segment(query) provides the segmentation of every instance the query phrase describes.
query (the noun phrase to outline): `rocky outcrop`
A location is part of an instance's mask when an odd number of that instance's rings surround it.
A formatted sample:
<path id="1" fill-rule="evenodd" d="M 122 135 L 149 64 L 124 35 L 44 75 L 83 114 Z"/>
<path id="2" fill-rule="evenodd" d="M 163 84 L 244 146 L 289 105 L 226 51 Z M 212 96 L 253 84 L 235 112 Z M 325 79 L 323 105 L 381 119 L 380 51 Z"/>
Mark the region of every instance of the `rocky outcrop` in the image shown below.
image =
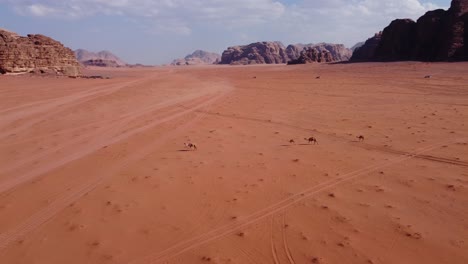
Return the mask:
<path id="1" fill-rule="evenodd" d="M 116 67 L 114 65 L 121 66 L 125 66 L 128 64 L 119 58 L 119 57 L 108 51 L 93 52 L 82 49 L 79 49 L 74 51 L 76 57 L 78 61 L 85 65 L 87 64 L 85 62 L 91 63 L 95 62 L 99 64 L 98 62 L 100 61 L 107 62 L 104 64 L 113 65 L 111 66 L 109 67 Z M 103 67 L 107 67 L 105 66 L 100 66 Z"/>
<path id="2" fill-rule="evenodd" d="M 76 59 L 72 50 L 63 46 L 61 43 L 43 35 L 34 35 L 30 34 L 25 37 L 20 36 L 15 33 L 6 30 L 0 29 L 0 73 L 14 73 L 43 72 L 72 76 L 76 76 L 80 75 L 80 66 Z"/>
<path id="3" fill-rule="evenodd" d="M 90 59 L 92 60 L 89 60 L 81 62 L 84 66 L 88 66 L 105 67 L 121 67 L 116 61 L 112 60 L 94 59 Z"/>
<path id="4" fill-rule="evenodd" d="M 369 40 L 360 48 L 356 49 L 351 60 L 354 61 L 392 61 L 407 60 L 430 61 L 447 61 L 468 60 L 468 44 L 467 40 L 468 22 L 468 0 L 453 0 L 450 7 L 447 11 L 440 9 L 428 12 L 417 20 L 416 22 L 408 19 L 398 19 L 393 21 L 389 26 L 385 28 L 380 37 Z"/>
<path id="5" fill-rule="evenodd" d="M 330 52 L 331 57 L 331 61 L 337 62 L 342 61 L 347 61 L 351 58 L 352 54 L 352 50 L 347 48 L 342 44 L 318 43 L 320 44 L 317 44 L 311 46 L 311 47 L 316 49 L 320 52 Z"/>
<path id="6" fill-rule="evenodd" d="M 177 59 L 172 62 L 171 65 L 175 66 L 188 65 L 195 65 L 214 64 L 218 64 L 221 59 L 221 55 L 214 53 L 201 50 L 197 50 L 190 54 L 185 57 L 185 58 L 181 59 Z"/>
<path id="7" fill-rule="evenodd" d="M 282 64 L 292 61 L 292 64 L 311 62 L 321 62 L 344 61 L 349 60 L 352 54 L 352 51 L 341 44 L 331 44 L 327 43 L 311 44 L 293 44 L 289 45 L 285 48 L 283 44 L 279 42 L 258 42 L 243 46 L 230 47 L 224 51 L 221 60 L 221 64 Z"/>
<path id="8" fill-rule="evenodd" d="M 289 61 L 288 63 L 289 65 L 298 64 L 304 64 L 318 62 L 318 63 L 333 62 L 334 60 L 333 56 L 331 52 L 327 50 L 321 50 L 317 48 L 313 47 L 306 47 L 301 53 L 299 57 L 297 59 Z"/>
<path id="9" fill-rule="evenodd" d="M 244 65 L 253 64 L 279 64 L 288 62 L 288 57 L 285 52 L 285 48 L 283 44 L 279 42 L 258 42 L 243 46 L 238 46 L 230 47 L 224 51 L 222 55 L 220 64 Z"/>

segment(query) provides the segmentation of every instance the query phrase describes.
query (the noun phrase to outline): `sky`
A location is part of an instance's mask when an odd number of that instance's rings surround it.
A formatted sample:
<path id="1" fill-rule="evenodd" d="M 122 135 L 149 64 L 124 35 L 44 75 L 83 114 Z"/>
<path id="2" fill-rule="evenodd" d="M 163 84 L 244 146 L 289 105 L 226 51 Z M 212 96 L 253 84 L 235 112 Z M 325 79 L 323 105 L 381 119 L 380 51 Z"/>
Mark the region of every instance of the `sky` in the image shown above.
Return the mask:
<path id="1" fill-rule="evenodd" d="M 216 0 L 0 0 L 0 27 L 22 35 L 31 34 L 42 34 L 54 38 L 72 49 L 84 49 L 92 51 L 109 50 L 129 63 L 140 63 L 150 65 L 170 63 L 173 59 L 180 58 L 198 49 L 220 53 L 229 46 L 242 45 L 260 41 L 280 41 L 284 44 L 329 42 L 344 44 L 349 47 L 370 37 L 385 27 L 395 18 L 410 18 L 415 20 L 429 10 L 440 8 L 447 9 L 451 0 Z"/>

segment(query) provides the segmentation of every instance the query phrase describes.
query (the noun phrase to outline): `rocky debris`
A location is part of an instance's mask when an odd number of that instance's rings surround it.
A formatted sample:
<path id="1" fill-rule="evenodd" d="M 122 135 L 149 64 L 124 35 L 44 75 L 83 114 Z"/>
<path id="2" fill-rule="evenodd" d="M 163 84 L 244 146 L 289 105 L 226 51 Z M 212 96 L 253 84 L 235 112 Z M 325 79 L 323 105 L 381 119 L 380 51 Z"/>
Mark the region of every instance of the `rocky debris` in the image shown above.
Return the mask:
<path id="1" fill-rule="evenodd" d="M 468 0 L 453 0 L 449 9 L 445 10 L 440 9 L 427 12 L 415 22 L 409 19 L 399 19 L 395 20 L 388 26 L 384 30 L 379 38 L 370 39 L 360 48 L 356 49 L 351 60 L 354 61 L 392 61 L 407 60 L 430 61 L 449 61 L 468 60 L 468 48 L 466 44 L 468 39 Z"/>
<path id="2" fill-rule="evenodd" d="M 107 62 L 111 62 L 109 67 L 116 67 L 115 64 L 118 66 L 125 66 L 128 64 L 119 58 L 119 57 L 108 51 L 92 52 L 82 49 L 78 49 L 74 51 L 76 57 L 78 61 L 84 64 L 91 61 L 91 63 L 96 62 L 96 63 L 100 61 Z M 108 67 L 104 65 L 100 67 Z M 99 65 L 95 65 L 93 66 L 97 66 Z"/>
<path id="3" fill-rule="evenodd" d="M 175 66 L 188 65 L 193 65 L 214 64 L 218 64 L 221 59 L 221 55 L 214 53 L 201 50 L 197 50 L 190 54 L 185 57 L 185 58 L 181 59 L 177 59 L 172 62 L 171 65 Z"/>
<path id="4" fill-rule="evenodd" d="M 293 44 L 289 45 L 285 48 L 281 42 L 258 42 L 247 45 L 231 47 L 224 51 L 221 60 L 221 64 L 279 64 L 291 62 L 290 64 L 294 64 L 311 62 L 313 61 L 320 62 L 345 61 L 351 59 L 352 51 L 341 44 L 331 44 L 327 43 L 311 44 Z"/>
<path id="5" fill-rule="evenodd" d="M 57 74 L 71 76 L 76 76 L 80 75 L 80 66 L 71 49 L 65 47 L 59 42 L 43 35 L 36 35 L 30 34 L 25 37 L 20 36 L 15 33 L 6 30 L 0 29 L 0 73 L 44 73 Z"/>
<path id="6" fill-rule="evenodd" d="M 92 60 L 88 60 L 81 62 L 84 66 L 89 66 L 106 67 L 122 67 L 116 61 L 112 60 L 94 59 L 90 59 Z"/>
<path id="7" fill-rule="evenodd" d="M 284 45 L 280 42 L 257 42 L 248 45 L 242 46 L 238 46 L 230 47 L 222 53 L 221 61 L 220 64 L 242 65 L 255 64 L 278 64 L 285 63 L 289 60 L 286 54 Z"/>
<path id="8" fill-rule="evenodd" d="M 331 62 L 335 61 L 333 57 L 331 52 L 327 50 L 319 50 L 318 48 L 312 47 L 307 47 L 309 48 L 304 48 L 304 49 L 301 53 L 301 55 L 297 59 L 289 61 L 287 65 L 300 64 L 304 64 L 317 62 L 320 63 Z"/>

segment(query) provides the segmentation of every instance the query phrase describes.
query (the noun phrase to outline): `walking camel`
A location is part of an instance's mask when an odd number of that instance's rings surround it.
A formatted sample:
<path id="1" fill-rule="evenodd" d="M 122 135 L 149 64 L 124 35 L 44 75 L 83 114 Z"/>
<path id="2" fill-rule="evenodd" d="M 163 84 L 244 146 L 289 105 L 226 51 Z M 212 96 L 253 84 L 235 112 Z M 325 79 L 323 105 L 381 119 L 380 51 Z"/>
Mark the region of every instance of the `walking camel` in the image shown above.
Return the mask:
<path id="1" fill-rule="evenodd" d="M 364 141 L 364 136 L 362 135 L 360 135 L 355 138 L 358 138 L 359 141 Z"/>
<path id="2" fill-rule="evenodd" d="M 311 143 L 315 144 L 318 144 L 318 142 L 316 138 L 314 137 L 310 137 L 308 138 L 304 138 L 304 140 L 308 141 L 309 145 Z"/>
<path id="3" fill-rule="evenodd" d="M 189 142 L 188 143 L 184 143 L 185 148 L 194 149 L 192 150 L 197 150 L 197 148 L 196 144 Z"/>

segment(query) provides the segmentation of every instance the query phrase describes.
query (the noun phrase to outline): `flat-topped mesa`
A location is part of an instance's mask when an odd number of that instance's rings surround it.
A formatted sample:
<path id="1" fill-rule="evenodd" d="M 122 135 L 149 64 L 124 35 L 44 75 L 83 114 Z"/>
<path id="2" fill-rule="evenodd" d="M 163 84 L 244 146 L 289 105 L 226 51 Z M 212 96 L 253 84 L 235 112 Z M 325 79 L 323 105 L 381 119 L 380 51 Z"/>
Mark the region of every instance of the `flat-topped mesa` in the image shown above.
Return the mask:
<path id="1" fill-rule="evenodd" d="M 0 29 L 0 73 L 24 73 L 35 72 L 50 73 L 71 76 L 76 76 L 80 75 L 80 66 L 72 50 L 63 46 L 61 43 L 43 35 L 34 35 L 30 34 L 25 37 L 20 36 L 15 33 L 6 30 Z"/>
<path id="2" fill-rule="evenodd" d="M 323 62 L 344 61 L 349 60 L 352 54 L 352 51 L 341 44 L 331 44 L 327 43 L 311 44 L 293 44 L 289 45 L 285 48 L 281 42 L 258 42 L 247 45 L 230 47 L 224 51 L 221 60 L 221 64 L 231 64 L 233 65 L 240 64 L 244 65 L 249 64 L 282 64 L 286 63 L 293 64 L 313 62 Z"/>
<path id="3" fill-rule="evenodd" d="M 415 22 L 409 19 L 399 19 L 392 21 L 390 25 L 385 28 L 380 37 L 376 37 L 367 41 L 363 46 L 355 50 L 351 61 L 402 61 L 407 60 L 430 61 L 453 61 L 468 60 L 468 0 L 454 0 L 448 10 L 444 10 L 440 9 L 427 12 Z"/>

